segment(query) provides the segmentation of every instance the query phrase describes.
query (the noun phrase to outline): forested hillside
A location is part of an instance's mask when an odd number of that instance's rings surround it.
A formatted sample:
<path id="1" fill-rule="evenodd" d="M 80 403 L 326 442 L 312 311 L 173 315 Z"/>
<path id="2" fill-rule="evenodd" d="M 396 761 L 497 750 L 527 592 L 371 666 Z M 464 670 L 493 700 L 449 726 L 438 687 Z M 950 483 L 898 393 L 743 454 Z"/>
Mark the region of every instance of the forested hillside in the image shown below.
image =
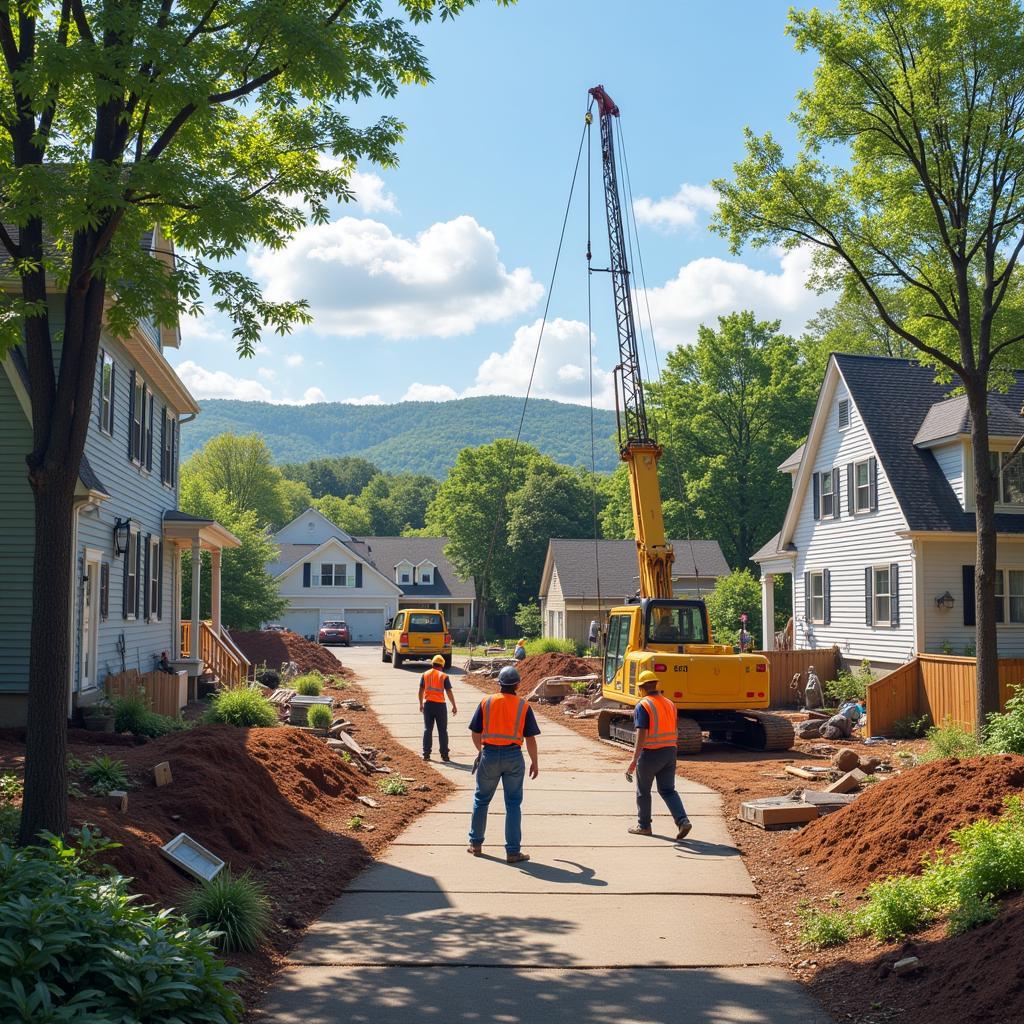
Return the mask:
<path id="1" fill-rule="evenodd" d="M 359 455 L 389 473 L 421 473 L 443 479 L 462 448 L 516 435 L 523 400 L 509 397 L 479 397 L 441 403 L 409 402 L 380 406 L 358 406 L 336 403 L 295 406 L 231 400 L 205 400 L 201 416 L 182 430 L 182 455 L 185 459 L 213 436 L 226 432 L 241 434 L 257 432 L 264 438 L 277 462 L 302 462 L 325 456 Z M 590 409 L 545 400 L 530 401 L 522 439 L 561 464 L 590 467 Z M 613 471 L 618 461 L 612 437 L 615 430 L 614 414 L 608 411 L 595 411 L 598 471 Z"/>

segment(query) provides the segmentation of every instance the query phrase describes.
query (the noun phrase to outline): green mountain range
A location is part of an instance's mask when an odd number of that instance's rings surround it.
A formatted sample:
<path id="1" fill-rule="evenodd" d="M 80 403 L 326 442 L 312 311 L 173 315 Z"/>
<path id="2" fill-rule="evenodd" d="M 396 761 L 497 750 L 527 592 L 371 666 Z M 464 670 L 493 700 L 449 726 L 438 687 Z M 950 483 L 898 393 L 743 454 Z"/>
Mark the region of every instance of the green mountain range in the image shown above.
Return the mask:
<path id="1" fill-rule="evenodd" d="M 501 437 L 514 437 L 522 411 L 522 399 L 498 396 L 461 399 L 447 402 L 406 402 L 380 406 L 327 403 L 302 406 L 231 400 L 205 400 L 200 417 L 182 429 L 181 454 L 184 459 L 213 436 L 225 432 L 261 434 L 278 462 L 299 462 L 326 456 L 356 455 L 368 459 L 384 471 L 421 473 L 443 478 L 463 447 L 480 445 Z M 589 467 L 591 462 L 590 408 L 546 400 L 530 400 L 521 438 L 562 464 Z M 615 416 L 611 411 L 594 410 L 597 470 L 610 473 L 619 461 L 614 442 Z"/>

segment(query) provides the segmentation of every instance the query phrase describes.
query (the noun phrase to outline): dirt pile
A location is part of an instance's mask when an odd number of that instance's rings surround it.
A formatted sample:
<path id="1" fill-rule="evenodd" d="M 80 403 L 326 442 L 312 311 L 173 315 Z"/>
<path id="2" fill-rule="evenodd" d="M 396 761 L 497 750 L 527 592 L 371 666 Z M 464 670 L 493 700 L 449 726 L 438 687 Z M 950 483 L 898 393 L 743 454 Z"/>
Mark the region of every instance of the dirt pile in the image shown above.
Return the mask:
<path id="1" fill-rule="evenodd" d="M 263 870 L 318 838 L 319 821 L 349 802 L 366 784 L 359 772 L 306 732 L 288 728 L 247 729 L 216 725 L 198 727 L 119 753 L 138 786 L 130 792 L 128 815 L 116 811 L 112 801 L 91 797 L 72 801 L 72 819 L 96 822 L 104 833 L 124 845 L 108 857 L 123 873 L 136 879 L 136 888 L 160 902 L 173 902 L 188 881 L 159 854 L 159 847 L 180 832 L 186 832 L 228 863 L 234 871 Z M 168 760 L 173 774 L 173 784 L 157 789 L 152 780 L 152 766 Z M 348 840 L 354 850 L 359 846 L 355 840 Z"/>
<path id="2" fill-rule="evenodd" d="M 871 787 L 850 806 L 817 821 L 784 840 L 782 854 L 797 857 L 816 880 L 842 887 L 858 888 L 887 875 L 917 873 L 922 857 L 932 853 L 946 842 L 951 831 L 980 819 L 999 816 L 1006 796 L 1024 792 L 1024 756 L 1004 755 L 966 760 L 945 760 L 920 766 Z"/>
<path id="3" fill-rule="evenodd" d="M 347 676 L 351 670 L 343 669 L 341 664 L 329 650 L 290 631 L 269 631 L 232 631 L 231 637 L 252 665 L 276 669 L 290 661 L 296 664 L 300 672 L 320 671 L 326 675 Z"/>
<path id="4" fill-rule="evenodd" d="M 598 661 L 579 658 L 572 655 L 557 653 L 548 653 L 527 657 L 518 667 L 522 686 L 534 687 L 541 679 L 554 676 L 581 677 L 598 673 Z"/>

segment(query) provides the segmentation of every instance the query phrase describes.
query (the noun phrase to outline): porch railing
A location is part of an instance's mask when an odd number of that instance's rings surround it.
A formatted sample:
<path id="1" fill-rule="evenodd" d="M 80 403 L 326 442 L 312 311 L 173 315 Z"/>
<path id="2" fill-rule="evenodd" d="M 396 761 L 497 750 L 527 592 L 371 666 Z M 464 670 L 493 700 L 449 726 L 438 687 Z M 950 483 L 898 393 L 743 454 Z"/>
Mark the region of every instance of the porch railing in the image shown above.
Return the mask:
<path id="1" fill-rule="evenodd" d="M 247 679 L 250 667 L 249 662 L 223 628 L 218 634 L 210 621 L 200 621 L 199 646 L 199 656 L 209 671 L 217 676 L 222 685 L 229 686 L 239 685 Z M 191 622 L 186 621 L 181 623 L 181 657 L 191 658 L 192 642 Z"/>

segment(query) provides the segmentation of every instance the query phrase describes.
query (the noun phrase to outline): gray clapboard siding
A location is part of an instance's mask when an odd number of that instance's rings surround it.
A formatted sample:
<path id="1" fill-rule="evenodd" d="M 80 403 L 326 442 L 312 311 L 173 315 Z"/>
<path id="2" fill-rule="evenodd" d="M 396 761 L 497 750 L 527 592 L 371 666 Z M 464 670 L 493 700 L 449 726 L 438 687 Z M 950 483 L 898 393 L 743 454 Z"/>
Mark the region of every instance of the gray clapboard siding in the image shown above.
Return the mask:
<path id="1" fill-rule="evenodd" d="M 933 448 L 933 454 L 939 466 L 960 502 L 961 507 L 965 509 L 965 448 L 959 439 L 949 444 Z"/>

